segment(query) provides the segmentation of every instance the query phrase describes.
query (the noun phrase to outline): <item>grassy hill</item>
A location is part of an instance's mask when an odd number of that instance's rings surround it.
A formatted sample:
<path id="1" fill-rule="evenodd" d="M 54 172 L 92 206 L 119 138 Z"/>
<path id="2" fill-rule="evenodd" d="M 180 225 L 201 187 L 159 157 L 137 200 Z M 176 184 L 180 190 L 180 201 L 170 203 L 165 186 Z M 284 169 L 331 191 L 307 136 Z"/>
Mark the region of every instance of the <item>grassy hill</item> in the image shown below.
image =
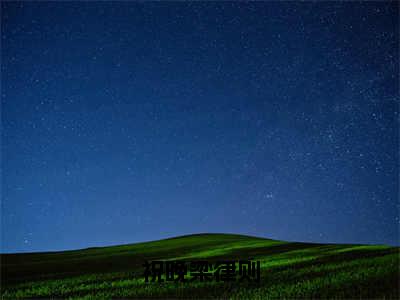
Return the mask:
<path id="1" fill-rule="evenodd" d="M 247 236 L 227 234 L 198 234 L 150 242 L 117 246 L 68 251 L 1 255 L 1 293 L 3 299 L 30 298 L 61 298 L 98 299 L 123 298 L 222 298 L 245 299 L 299 298 L 364 298 L 399 299 L 399 248 L 386 246 L 319 244 L 286 242 Z M 222 260 L 252 259 L 261 261 L 261 283 L 243 282 L 183 282 L 144 283 L 144 261 L 180 259 L 185 261 L 206 260 L 213 263 Z"/>

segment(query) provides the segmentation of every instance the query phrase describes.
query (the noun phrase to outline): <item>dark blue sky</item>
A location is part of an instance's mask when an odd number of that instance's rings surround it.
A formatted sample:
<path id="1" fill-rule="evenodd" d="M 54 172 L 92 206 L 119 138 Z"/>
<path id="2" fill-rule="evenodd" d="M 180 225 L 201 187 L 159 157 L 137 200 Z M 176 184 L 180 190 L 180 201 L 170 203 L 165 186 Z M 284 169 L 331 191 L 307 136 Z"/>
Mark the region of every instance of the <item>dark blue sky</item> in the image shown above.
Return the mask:
<path id="1" fill-rule="evenodd" d="M 57 250 L 135 242 L 201 232 L 232 232 L 286 240 L 321 242 L 398 244 L 399 208 L 398 199 L 399 49 L 398 2 L 305 3 L 293 2 L 224 3 L 52 2 L 2 2 L 2 246 L 2 252 Z"/>

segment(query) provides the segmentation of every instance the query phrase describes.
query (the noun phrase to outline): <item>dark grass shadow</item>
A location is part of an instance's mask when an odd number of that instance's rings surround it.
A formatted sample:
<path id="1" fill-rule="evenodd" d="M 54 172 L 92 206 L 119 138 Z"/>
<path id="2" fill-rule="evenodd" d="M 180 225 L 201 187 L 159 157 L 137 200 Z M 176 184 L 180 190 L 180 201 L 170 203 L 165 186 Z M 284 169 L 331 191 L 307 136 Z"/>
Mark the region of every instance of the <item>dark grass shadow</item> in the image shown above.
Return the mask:
<path id="1" fill-rule="evenodd" d="M 140 278 L 143 274 L 143 264 L 145 260 L 166 259 L 189 255 L 196 251 L 210 250 L 214 246 L 221 246 L 219 242 L 213 242 L 193 250 L 193 245 L 178 248 L 176 251 L 162 250 L 149 253 L 131 253 L 121 255 L 101 256 L 88 259 L 76 260 L 67 260 L 59 262 L 49 261 L 28 266 L 24 265 L 2 268 L 2 288 L 26 281 L 40 281 L 48 279 L 63 279 L 88 274 L 92 275 L 117 272 L 124 272 L 120 279 Z M 354 245 L 348 245 L 350 251 L 338 253 L 330 253 L 334 250 L 347 248 L 342 245 L 330 245 L 303 243 L 288 243 L 276 245 L 259 247 L 246 247 L 238 249 L 232 249 L 221 255 L 204 258 L 211 262 L 222 260 L 256 259 L 262 257 L 279 254 L 289 259 L 299 257 L 302 250 L 310 251 L 303 255 L 318 255 L 310 261 L 302 262 L 294 262 L 288 265 L 272 267 L 262 274 L 266 276 L 267 284 L 276 284 L 284 282 L 290 284 L 300 280 L 322 277 L 330 274 L 322 272 L 311 272 L 303 278 L 296 276 L 296 270 L 300 271 L 315 266 L 345 262 L 357 259 L 368 259 L 395 253 L 399 253 L 399 249 L 395 248 L 371 250 L 366 249 L 358 250 L 350 250 Z M 83 282 L 87 284 L 100 283 L 107 280 L 101 277 L 97 279 L 90 279 Z M 394 291 L 396 286 L 392 283 L 384 285 Z M 283 275 L 283 271 L 292 270 L 292 276 Z M 202 258 L 192 258 L 185 261 L 197 260 Z M 67 296 L 83 296 L 79 294 Z M 204 292 L 204 297 L 210 295 Z M 143 293 L 142 298 L 147 297 Z"/>

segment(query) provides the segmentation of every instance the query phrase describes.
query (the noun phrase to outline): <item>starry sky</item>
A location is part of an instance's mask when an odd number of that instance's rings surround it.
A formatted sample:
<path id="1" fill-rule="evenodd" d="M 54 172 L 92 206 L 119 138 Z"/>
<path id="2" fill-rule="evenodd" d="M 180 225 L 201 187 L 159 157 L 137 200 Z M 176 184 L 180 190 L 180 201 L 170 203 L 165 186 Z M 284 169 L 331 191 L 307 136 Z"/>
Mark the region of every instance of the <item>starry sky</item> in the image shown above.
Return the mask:
<path id="1" fill-rule="evenodd" d="M 186 234 L 205 232 L 239 233 L 283 240 L 334 243 L 373 243 L 399 245 L 398 159 L 399 91 L 399 35 L 398 2 L 322 2 L 220 2 L 1 2 L 2 191 L 1 206 L 2 235 L 1 252 L 20 252 L 70 249 L 146 241 Z"/>

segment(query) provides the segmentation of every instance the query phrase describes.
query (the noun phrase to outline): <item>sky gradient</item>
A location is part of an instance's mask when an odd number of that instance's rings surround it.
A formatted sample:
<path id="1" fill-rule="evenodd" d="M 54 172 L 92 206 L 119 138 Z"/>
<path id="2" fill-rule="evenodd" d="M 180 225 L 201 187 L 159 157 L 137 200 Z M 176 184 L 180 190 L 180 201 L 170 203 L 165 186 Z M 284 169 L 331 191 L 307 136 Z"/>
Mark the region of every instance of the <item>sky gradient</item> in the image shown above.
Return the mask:
<path id="1" fill-rule="evenodd" d="M 399 244 L 398 158 L 399 92 L 399 36 L 398 3 L 380 2 L 315 3 L 283 2 L 232 3 L 194 2 L 181 3 L 99 2 L 1 2 L 2 174 L 1 220 L 2 224 L 1 252 L 59 250 L 137 242 L 200 232 L 240 233 L 283 240 L 335 243 L 372 243 Z"/>

